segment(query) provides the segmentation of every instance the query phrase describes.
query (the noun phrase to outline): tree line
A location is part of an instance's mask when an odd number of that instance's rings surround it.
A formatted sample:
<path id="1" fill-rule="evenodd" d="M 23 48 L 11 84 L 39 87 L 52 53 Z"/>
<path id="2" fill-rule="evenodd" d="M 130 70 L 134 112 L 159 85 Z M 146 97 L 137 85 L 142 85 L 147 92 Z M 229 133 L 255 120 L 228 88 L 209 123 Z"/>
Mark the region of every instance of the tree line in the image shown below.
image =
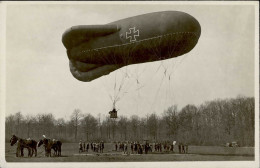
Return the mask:
<path id="1" fill-rule="evenodd" d="M 103 141 L 107 142 L 118 141 L 137 141 L 148 140 L 152 142 L 160 142 L 168 140 L 173 140 L 194 145 L 223 145 L 228 142 L 236 141 L 242 146 L 254 146 L 255 105 L 255 101 L 253 97 L 238 96 L 237 98 L 220 99 L 209 101 L 197 106 L 189 104 L 179 110 L 177 104 L 167 108 L 161 115 L 157 115 L 155 112 L 144 117 L 140 117 L 134 114 L 130 117 L 120 116 L 116 119 L 112 119 L 108 116 L 101 121 L 100 115 L 94 116 L 79 109 L 75 109 L 71 115 L 70 120 L 66 121 L 62 118 L 56 119 L 52 114 L 22 115 L 21 111 L 13 115 L 6 116 L 5 129 L 6 141 L 9 141 L 12 134 L 16 135 L 23 138 L 31 138 L 37 140 L 41 139 L 43 134 L 51 138 L 59 139 L 64 142 L 78 142 L 80 139 L 86 141 Z"/>

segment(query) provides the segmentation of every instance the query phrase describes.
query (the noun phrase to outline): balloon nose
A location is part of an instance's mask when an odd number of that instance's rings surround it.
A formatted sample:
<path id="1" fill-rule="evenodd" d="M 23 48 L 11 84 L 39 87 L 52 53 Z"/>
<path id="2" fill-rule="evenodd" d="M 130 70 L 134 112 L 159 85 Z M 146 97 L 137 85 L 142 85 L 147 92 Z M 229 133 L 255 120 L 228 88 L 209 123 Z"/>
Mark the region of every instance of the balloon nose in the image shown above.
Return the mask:
<path id="1" fill-rule="evenodd" d="M 199 39 L 201 32 L 201 27 L 198 21 L 192 16 L 191 15 L 184 12 L 178 11 L 168 11 L 170 12 L 165 12 L 160 15 L 162 15 L 160 18 L 160 24 L 161 28 L 160 28 L 163 33 L 190 33 L 195 34 Z"/>
<path id="2" fill-rule="evenodd" d="M 179 23 L 180 29 L 181 29 L 185 32 L 190 32 L 196 34 L 196 35 L 199 39 L 201 32 L 201 27 L 198 21 L 192 16 L 186 13 L 182 12 L 181 17 L 179 17 L 177 22 Z"/>
<path id="3" fill-rule="evenodd" d="M 201 33 L 201 27 L 199 23 L 195 18 L 191 16 L 190 23 L 186 25 L 188 30 L 189 28 L 191 31 L 192 32 L 196 34 L 198 38 L 200 37 Z"/>

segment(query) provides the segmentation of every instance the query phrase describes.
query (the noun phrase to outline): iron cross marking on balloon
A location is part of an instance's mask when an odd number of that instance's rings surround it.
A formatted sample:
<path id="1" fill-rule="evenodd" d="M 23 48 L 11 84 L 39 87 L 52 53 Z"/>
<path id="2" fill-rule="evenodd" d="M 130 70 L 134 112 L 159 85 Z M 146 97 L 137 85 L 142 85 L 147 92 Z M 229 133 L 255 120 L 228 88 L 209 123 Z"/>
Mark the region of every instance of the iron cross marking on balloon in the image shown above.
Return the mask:
<path id="1" fill-rule="evenodd" d="M 139 35 L 139 30 L 135 30 L 135 27 L 131 28 L 129 28 L 129 32 L 126 32 L 126 39 L 130 38 L 130 42 L 132 42 L 136 41 L 136 37 L 140 36 Z"/>

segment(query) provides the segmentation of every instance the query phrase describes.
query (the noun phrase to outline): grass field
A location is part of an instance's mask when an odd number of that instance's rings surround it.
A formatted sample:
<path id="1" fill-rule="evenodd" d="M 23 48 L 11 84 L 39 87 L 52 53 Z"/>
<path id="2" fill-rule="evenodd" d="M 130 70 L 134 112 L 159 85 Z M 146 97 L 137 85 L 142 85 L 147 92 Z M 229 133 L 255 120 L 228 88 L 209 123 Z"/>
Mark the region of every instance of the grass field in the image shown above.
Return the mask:
<path id="1" fill-rule="evenodd" d="M 25 157 L 21 158 L 17 158 L 15 154 L 16 152 L 16 146 L 12 146 L 8 143 L 6 143 L 5 153 L 5 157 L 7 162 L 125 162 L 125 161 L 129 162 L 134 161 L 134 162 L 145 161 L 239 161 L 241 160 L 246 161 L 250 161 L 254 160 L 254 147 L 245 147 L 231 148 L 225 147 L 203 146 L 189 146 L 189 154 L 179 154 L 175 148 L 176 153 L 153 153 L 138 155 L 123 155 L 123 152 L 119 152 L 113 151 L 114 145 L 109 143 L 105 144 L 104 154 L 97 153 L 91 152 L 84 152 L 80 154 L 78 152 L 78 143 L 64 143 L 62 146 L 62 157 L 53 157 L 49 158 L 44 156 L 44 151 L 43 147 L 38 148 L 38 157 L 27 158 L 27 149 L 25 149 Z"/>

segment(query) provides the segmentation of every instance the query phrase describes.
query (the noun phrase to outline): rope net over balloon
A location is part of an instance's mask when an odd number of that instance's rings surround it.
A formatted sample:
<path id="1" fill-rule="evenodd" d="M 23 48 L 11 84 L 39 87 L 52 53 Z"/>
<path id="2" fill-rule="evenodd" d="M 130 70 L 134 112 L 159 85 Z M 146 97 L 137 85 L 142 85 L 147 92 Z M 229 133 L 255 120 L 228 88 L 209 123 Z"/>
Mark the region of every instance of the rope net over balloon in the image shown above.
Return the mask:
<path id="1" fill-rule="evenodd" d="M 153 79 L 156 74 L 160 71 L 161 81 L 159 82 L 159 86 L 154 86 L 155 95 L 152 103 L 147 102 L 151 107 L 149 111 L 151 111 L 158 101 L 158 96 L 161 92 L 165 92 L 164 96 L 165 104 L 169 101 L 173 101 L 174 97 L 173 92 L 172 81 L 172 77 L 175 71 L 185 58 L 184 56 L 178 59 L 170 59 L 181 55 L 188 52 L 192 49 L 188 43 L 197 43 L 197 38 L 194 38 L 195 34 L 189 33 L 179 33 L 171 35 L 162 36 L 139 42 L 134 42 L 127 45 L 117 46 L 99 49 L 97 50 L 89 50 L 87 54 L 91 54 L 92 59 L 97 58 L 103 58 L 97 62 L 107 64 L 116 64 L 123 67 L 113 73 L 114 79 L 113 93 L 109 93 L 109 97 L 112 103 L 112 109 L 116 109 L 116 105 L 127 93 L 132 92 L 137 92 L 137 96 L 134 98 L 137 104 L 137 112 L 139 107 L 138 102 L 138 97 L 140 100 L 140 93 L 143 88 L 147 85 L 153 85 Z M 147 67 L 155 65 L 152 62 L 156 60 L 161 62 L 160 63 L 154 72 L 148 73 L 149 75 L 148 79 L 141 81 L 140 78 L 148 68 Z M 165 91 L 162 89 L 163 84 L 168 85 L 164 87 Z M 147 60 L 146 63 L 140 64 L 145 60 Z M 104 83 L 102 82 L 103 86 L 106 88 Z M 129 65 L 134 63 L 137 65 Z"/>

